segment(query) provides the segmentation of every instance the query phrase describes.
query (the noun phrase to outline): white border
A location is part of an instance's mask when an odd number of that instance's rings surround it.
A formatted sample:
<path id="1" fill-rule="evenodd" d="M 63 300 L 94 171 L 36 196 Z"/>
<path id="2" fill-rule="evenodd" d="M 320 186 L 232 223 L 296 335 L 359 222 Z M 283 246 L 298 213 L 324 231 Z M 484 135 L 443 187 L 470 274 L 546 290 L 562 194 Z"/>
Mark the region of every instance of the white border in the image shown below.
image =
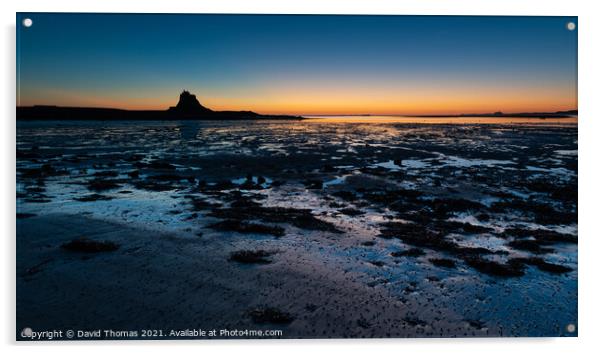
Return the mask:
<path id="1" fill-rule="evenodd" d="M 249 0 L 194 1 L 190 0 L 121 0 L 117 1 L 35 0 L 7 1 L 0 2 L 2 22 L 2 77 L 4 81 L 1 98 L 4 115 L 0 117 L 2 137 L 1 142 L 1 204 L 0 223 L 4 228 L 1 251 L 2 277 L 0 334 L 1 344 L 7 352 L 48 353 L 69 353 L 143 350 L 149 353 L 164 353 L 170 345 L 179 352 L 215 351 L 257 353 L 300 353 L 324 349 L 358 353 L 368 351 L 422 353 L 511 353 L 524 351 L 548 353 L 569 353 L 592 351 L 598 346 L 597 332 L 600 327 L 601 312 L 598 298 L 601 292 L 599 268 L 601 241 L 599 218 L 601 194 L 600 174 L 601 168 L 602 100 L 599 96 L 601 78 L 598 63 L 602 63 L 601 50 L 602 37 L 600 13 L 595 1 L 557 0 L 415 0 L 401 1 L 369 0 L 307 0 L 303 1 Z M 47 345 L 14 343 L 15 259 L 14 253 L 15 177 L 15 13 L 17 12 L 140 12 L 165 13 L 203 13 L 388 14 L 477 15 L 546 15 L 579 16 L 579 237 L 579 338 L 547 339 L 448 339 L 322 340 L 226 341 L 147 342 L 57 343 Z"/>

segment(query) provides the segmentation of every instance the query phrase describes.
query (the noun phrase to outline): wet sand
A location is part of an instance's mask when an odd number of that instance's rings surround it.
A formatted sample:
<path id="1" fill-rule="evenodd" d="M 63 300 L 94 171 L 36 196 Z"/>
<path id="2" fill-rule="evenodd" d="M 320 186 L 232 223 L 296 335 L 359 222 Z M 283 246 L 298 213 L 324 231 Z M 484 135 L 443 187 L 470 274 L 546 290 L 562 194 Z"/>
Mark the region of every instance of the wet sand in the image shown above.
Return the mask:
<path id="1" fill-rule="evenodd" d="M 390 296 L 382 287 L 367 287 L 346 271 L 344 265 L 309 257 L 304 246 L 280 248 L 267 240 L 250 240 L 239 235 L 229 235 L 226 241 L 222 235 L 208 236 L 207 241 L 163 233 L 150 234 L 126 226 L 85 218 L 74 218 L 70 215 L 54 214 L 19 221 L 20 237 L 18 258 L 27 257 L 34 266 L 29 268 L 19 267 L 18 301 L 22 310 L 19 324 L 36 328 L 83 329 L 109 328 L 117 330 L 211 328 L 240 329 L 252 328 L 267 329 L 281 328 L 285 338 L 306 337 L 383 337 L 418 336 L 426 334 L 424 328 L 407 324 L 401 315 L 410 316 L 419 308 L 420 300 L 415 305 Z M 95 240 L 109 240 L 126 246 L 115 252 L 104 254 L 68 254 L 52 245 L 66 242 L 83 234 Z M 438 328 L 448 333 L 478 334 L 454 312 L 430 310 L 421 313 L 422 317 L 436 322 Z M 230 248 L 244 249 L 262 247 L 278 253 L 271 257 L 273 263 L 261 266 L 243 265 L 228 260 Z M 288 326 L 254 323 L 248 311 L 272 306 L 295 317 Z"/>
<path id="2" fill-rule="evenodd" d="M 577 324 L 577 128 L 575 124 L 508 124 L 432 125 L 397 123 L 360 123 L 270 122 L 198 122 L 97 123 L 24 122 L 17 127 L 17 328 L 28 326 L 36 330 L 63 328 L 162 329 L 210 328 L 241 329 L 282 329 L 284 338 L 360 337 L 571 336 L 566 325 Z M 69 247 L 83 239 L 91 249 Z"/>

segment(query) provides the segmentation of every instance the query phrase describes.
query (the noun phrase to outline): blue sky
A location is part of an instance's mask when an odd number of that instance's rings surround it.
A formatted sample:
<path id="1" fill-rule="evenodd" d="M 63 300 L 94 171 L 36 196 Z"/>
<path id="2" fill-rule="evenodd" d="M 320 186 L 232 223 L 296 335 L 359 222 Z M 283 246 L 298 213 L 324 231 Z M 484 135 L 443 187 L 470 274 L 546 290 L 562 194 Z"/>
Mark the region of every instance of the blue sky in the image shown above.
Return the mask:
<path id="1" fill-rule="evenodd" d="M 577 68 L 577 31 L 568 31 L 565 24 L 578 19 L 566 17 L 502 17 L 241 15 L 24 14 L 17 14 L 18 105 L 51 104 L 77 106 L 106 106 L 137 109 L 142 108 L 162 109 L 175 104 L 180 89 L 187 89 L 197 94 L 203 104 L 215 109 L 251 109 L 265 113 L 387 113 L 392 114 L 451 113 L 500 110 L 507 111 L 555 110 L 576 108 Z M 24 17 L 33 19 L 33 26 L 27 29 L 19 24 Z"/>

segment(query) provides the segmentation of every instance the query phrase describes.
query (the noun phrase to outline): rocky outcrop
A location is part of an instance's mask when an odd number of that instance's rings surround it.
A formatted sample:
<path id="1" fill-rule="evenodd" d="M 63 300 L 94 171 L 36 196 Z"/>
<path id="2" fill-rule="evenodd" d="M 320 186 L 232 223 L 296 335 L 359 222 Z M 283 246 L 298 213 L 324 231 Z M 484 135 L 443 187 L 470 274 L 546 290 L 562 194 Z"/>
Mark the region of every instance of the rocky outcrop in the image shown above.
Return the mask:
<path id="1" fill-rule="evenodd" d="M 183 115 L 202 114 L 204 113 L 207 114 L 213 113 L 213 111 L 201 105 L 199 101 L 197 100 L 196 95 L 192 94 L 187 90 L 183 90 L 180 95 L 178 103 L 175 107 L 170 107 L 168 111 L 172 113 L 183 114 Z"/>

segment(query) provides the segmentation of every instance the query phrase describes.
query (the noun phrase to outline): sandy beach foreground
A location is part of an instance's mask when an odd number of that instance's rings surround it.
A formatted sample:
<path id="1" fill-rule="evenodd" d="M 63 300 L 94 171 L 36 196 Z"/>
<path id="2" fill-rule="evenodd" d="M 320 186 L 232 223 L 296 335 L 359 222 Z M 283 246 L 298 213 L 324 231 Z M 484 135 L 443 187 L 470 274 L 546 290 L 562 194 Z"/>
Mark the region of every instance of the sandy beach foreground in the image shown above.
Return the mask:
<path id="1" fill-rule="evenodd" d="M 368 287 L 361 283 L 358 274 L 349 274 L 343 264 L 309 257 L 303 244 L 280 249 L 267 240 L 248 241 L 248 237 L 229 235 L 228 240 L 219 240 L 221 235 L 212 235 L 203 240 L 165 233 L 153 233 L 83 217 L 55 214 L 19 221 L 19 258 L 28 258 L 33 266 L 19 267 L 18 298 L 20 312 L 19 325 L 37 329 L 87 330 L 102 329 L 125 330 L 161 329 L 166 336 L 169 329 L 182 330 L 190 328 L 241 330 L 248 329 L 281 329 L 284 338 L 311 337 L 392 337 L 451 334 L 458 333 L 487 335 L 490 331 L 476 331 L 456 313 L 432 307 L 426 311 L 421 307 L 430 300 L 421 298 L 406 304 L 380 287 Z M 66 254 L 54 245 L 65 243 L 84 234 L 93 240 L 116 242 L 123 246 L 116 252 L 92 255 Z M 279 252 L 272 257 L 274 263 L 261 266 L 244 266 L 228 260 L 230 248 L 244 248 L 261 246 Z M 251 311 L 273 308 L 296 317 L 291 323 L 255 323 Z M 429 320 L 433 329 L 408 324 L 402 318 L 414 318 L 420 312 L 420 318 Z"/>

